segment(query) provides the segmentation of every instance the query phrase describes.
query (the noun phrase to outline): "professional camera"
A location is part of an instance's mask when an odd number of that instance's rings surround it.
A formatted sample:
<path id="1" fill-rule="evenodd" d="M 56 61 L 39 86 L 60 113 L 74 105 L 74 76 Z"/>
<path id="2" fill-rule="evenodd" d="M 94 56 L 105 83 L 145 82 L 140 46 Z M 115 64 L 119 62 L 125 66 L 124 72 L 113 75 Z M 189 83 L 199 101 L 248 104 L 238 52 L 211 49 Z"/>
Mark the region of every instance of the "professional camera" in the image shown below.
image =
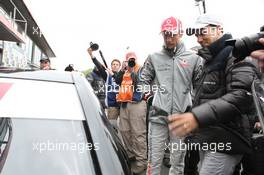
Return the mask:
<path id="1" fill-rule="evenodd" d="M 263 25 L 260 29 L 260 32 L 253 35 L 247 36 L 240 39 L 232 39 L 226 40 L 226 45 L 233 46 L 233 55 L 236 59 L 237 58 L 236 62 L 240 61 L 244 59 L 248 56 L 249 56 L 251 52 L 256 51 L 254 50 L 264 49 L 264 46 L 257 41 L 261 38 L 264 38 L 264 27 Z"/>
<path id="2" fill-rule="evenodd" d="M 65 71 L 69 71 L 70 72 L 74 71 L 73 64 L 69 64 L 65 69 Z"/>
<path id="3" fill-rule="evenodd" d="M 91 51 L 95 51 L 99 49 L 99 45 L 95 43 L 91 42 L 90 43 L 90 48 L 93 50 Z"/>
<path id="4" fill-rule="evenodd" d="M 128 66 L 132 68 L 134 67 L 136 63 L 135 64 L 135 59 L 134 58 L 130 58 L 128 61 Z"/>

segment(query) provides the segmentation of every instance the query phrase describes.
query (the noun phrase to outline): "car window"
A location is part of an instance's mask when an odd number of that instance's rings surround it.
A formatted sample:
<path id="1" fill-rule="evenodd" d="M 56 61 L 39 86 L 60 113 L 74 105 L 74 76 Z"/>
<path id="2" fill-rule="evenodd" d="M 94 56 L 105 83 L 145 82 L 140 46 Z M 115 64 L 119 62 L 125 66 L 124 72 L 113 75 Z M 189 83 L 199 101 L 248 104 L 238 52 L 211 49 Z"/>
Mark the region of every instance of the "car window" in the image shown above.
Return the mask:
<path id="1" fill-rule="evenodd" d="M 6 118 L 0 118 L 0 173 L 1 171 L 6 160 L 6 159 L 9 149 L 12 137 L 12 128 L 10 119 Z"/>
<path id="2" fill-rule="evenodd" d="M 88 117 L 92 117 L 92 115 L 97 114 L 98 114 L 102 128 L 101 129 L 106 137 L 105 136 L 107 142 L 111 147 L 113 151 L 109 151 L 108 153 L 111 158 L 113 162 L 118 162 L 121 164 L 116 164 L 116 163 L 112 165 L 115 170 L 120 170 L 119 174 L 122 174 L 122 170 L 123 171 L 129 174 L 130 170 L 128 166 L 129 162 L 128 163 L 128 158 L 126 152 L 118 135 L 117 136 L 117 132 L 110 123 L 106 116 L 105 112 L 95 94 L 90 94 L 89 98 L 89 102 L 94 102 L 90 104 L 91 108 L 88 109 L 89 113 Z M 87 87 L 89 87 L 90 89 L 90 85 L 86 82 Z M 100 163 L 103 164 L 103 162 Z M 110 162 L 106 163 L 109 164 L 109 163 Z"/>
<path id="3" fill-rule="evenodd" d="M 36 119 L 15 119 L 11 118 L 12 128 L 12 137 L 7 157 L 2 170 L 1 175 L 10 175 L 14 174 L 27 175 L 46 175 L 50 174 L 63 175 L 81 175 L 94 174 L 93 163 L 90 153 L 91 147 L 92 149 L 91 143 L 88 143 L 84 130 L 82 121 L 72 120 L 58 120 Z M 94 145 L 95 149 L 99 145 Z"/>

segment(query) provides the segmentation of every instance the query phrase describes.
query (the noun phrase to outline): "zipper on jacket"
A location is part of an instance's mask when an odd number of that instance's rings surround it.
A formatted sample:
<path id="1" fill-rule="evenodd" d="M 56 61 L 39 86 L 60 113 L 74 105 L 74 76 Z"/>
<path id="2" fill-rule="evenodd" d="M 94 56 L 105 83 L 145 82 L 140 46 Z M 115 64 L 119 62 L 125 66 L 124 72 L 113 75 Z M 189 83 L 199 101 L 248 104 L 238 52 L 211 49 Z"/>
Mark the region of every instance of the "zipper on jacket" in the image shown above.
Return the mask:
<path id="1" fill-rule="evenodd" d="M 200 80 L 198 80 L 199 82 L 197 86 L 197 90 L 196 90 L 193 102 L 193 107 L 197 106 L 197 105 L 201 103 L 199 102 L 198 101 L 200 97 L 203 85 L 207 72 L 205 69 L 204 69 L 202 73 L 202 77 L 201 75 Z"/>
<path id="2" fill-rule="evenodd" d="M 171 116 L 173 113 L 173 99 L 174 85 L 174 64 L 175 58 L 173 55 L 173 69 L 172 73 L 173 71 L 172 79 L 173 77 L 172 84 L 172 95 L 171 93 L 172 98 L 172 102 L 170 114 Z"/>

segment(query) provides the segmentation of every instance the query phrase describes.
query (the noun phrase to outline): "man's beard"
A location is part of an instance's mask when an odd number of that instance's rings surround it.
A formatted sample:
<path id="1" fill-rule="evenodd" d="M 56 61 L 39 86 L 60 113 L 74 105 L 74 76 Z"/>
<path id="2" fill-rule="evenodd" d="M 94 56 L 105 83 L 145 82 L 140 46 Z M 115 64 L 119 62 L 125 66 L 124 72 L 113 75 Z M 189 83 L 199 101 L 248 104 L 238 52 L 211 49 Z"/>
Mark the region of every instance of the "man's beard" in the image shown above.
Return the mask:
<path id="1" fill-rule="evenodd" d="M 166 44 L 163 46 L 166 51 L 167 51 L 170 56 L 173 56 L 176 52 L 177 48 L 176 47 L 172 48 L 168 48 L 166 45 Z"/>

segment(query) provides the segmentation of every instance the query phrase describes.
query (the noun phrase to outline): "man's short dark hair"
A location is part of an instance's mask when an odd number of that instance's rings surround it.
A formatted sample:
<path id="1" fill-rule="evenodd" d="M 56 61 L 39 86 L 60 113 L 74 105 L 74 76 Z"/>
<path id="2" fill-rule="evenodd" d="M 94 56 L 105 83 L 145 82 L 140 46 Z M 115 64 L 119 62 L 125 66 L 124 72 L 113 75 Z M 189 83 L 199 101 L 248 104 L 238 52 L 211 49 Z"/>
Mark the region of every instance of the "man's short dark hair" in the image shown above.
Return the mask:
<path id="1" fill-rule="evenodd" d="M 69 71 L 70 72 L 74 71 L 73 65 L 71 64 L 69 64 L 65 69 L 65 71 Z"/>
<path id="2" fill-rule="evenodd" d="M 113 59 L 111 62 L 111 66 L 113 62 L 118 62 L 121 66 L 121 64 L 120 60 L 116 59 Z"/>

